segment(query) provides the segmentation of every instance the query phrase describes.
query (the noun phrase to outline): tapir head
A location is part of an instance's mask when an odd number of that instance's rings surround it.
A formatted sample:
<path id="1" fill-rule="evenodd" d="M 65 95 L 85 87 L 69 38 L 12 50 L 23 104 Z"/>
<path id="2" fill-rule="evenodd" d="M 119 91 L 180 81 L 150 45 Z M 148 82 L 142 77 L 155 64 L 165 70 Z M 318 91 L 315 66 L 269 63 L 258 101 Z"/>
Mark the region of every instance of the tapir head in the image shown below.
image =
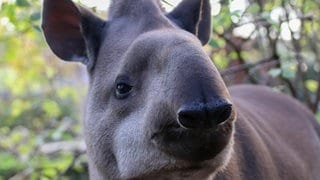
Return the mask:
<path id="1" fill-rule="evenodd" d="M 79 61 L 87 66 L 90 82 L 87 99 L 84 128 L 91 178 L 98 179 L 167 178 L 204 178 L 221 169 L 228 160 L 232 149 L 233 122 L 235 115 L 228 92 L 215 66 L 203 50 L 202 45 L 208 42 L 210 34 L 210 9 L 209 0 L 184 0 L 170 13 L 163 12 L 159 3 L 155 0 L 114 0 L 110 8 L 108 20 L 103 20 L 84 8 L 68 0 L 44 0 L 43 15 L 43 31 L 48 44 L 56 55 L 65 61 Z"/>

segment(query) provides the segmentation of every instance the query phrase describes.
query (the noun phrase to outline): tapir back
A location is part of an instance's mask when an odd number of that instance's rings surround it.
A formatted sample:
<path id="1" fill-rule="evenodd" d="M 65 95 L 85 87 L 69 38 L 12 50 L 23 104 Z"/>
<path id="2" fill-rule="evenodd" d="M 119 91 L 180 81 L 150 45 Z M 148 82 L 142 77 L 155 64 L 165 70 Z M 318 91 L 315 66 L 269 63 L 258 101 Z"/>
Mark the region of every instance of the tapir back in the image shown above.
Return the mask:
<path id="1" fill-rule="evenodd" d="M 274 180 L 279 179 L 296 180 L 304 180 L 319 179 L 320 161 L 320 140 L 319 131 L 320 127 L 311 112 L 295 100 L 283 94 L 272 92 L 269 88 L 245 85 L 230 87 L 230 92 L 234 102 L 237 107 L 238 116 L 235 126 L 235 137 L 234 154 L 225 170 L 219 174 L 215 179 L 260 180 Z"/>

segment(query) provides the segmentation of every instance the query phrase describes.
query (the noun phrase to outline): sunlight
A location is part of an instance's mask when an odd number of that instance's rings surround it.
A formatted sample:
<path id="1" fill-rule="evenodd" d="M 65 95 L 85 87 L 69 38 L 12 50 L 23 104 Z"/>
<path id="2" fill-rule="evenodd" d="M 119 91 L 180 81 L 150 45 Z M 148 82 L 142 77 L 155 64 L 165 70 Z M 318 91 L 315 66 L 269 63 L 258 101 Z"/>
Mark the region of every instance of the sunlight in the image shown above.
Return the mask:
<path id="1" fill-rule="evenodd" d="M 281 31 L 280 35 L 283 40 L 291 40 L 291 36 L 290 29 L 294 32 L 299 32 L 301 27 L 301 21 L 298 19 L 296 19 L 296 15 L 289 14 L 291 19 L 289 23 L 285 22 L 281 24 Z M 230 12 L 236 14 L 231 17 L 233 22 L 236 23 L 240 22 L 239 16 L 241 16 L 249 5 L 249 2 L 246 0 L 234 0 L 229 3 Z M 99 11 L 107 11 L 110 5 L 111 0 L 80 0 L 80 2 L 89 7 L 95 7 Z M 246 24 L 246 25 L 238 27 L 233 31 L 234 35 L 246 38 L 250 35 L 255 28 L 254 24 Z M 284 10 L 281 8 L 276 8 L 271 11 L 270 15 L 270 19 L 278 24 L 280 22 L 282 17 L 284 17 Z M 210 0 L 211 6 L 212 7 L 211 14 L 215 16 L 219 14 L 221 9 L 221 5 L 219 0 Z M 166 12 L 169 12 L 183 0 L 165 0 L 169 3 L 162 3 L 164 8 Z"/>
<path id="2" fill-rule="evenodd" d="M 15 27 L 14 26 L 10 21 L 8 17 L 2 17 L 4 18 L 0 18 L 0 26 L 1 26 L 5 27 L 8 32 L 11 32 L 15 30 Z"/>
<path id="3" fill-rule="evenodd" d="M 107 11 L 108 7 L 109 8 L 111 1 L 112 0 L 80 0 L 81 3 L 89 7 L 96 7 L 98 11 Z M 163 6 L 166 11 L 167 12 L 171 11 L 174 7 L 178 5 L 182 0 L 166 0 L 169 4 L 162 2 Z M 219 0 L 211 0 L 212 9 L 211 12 L 213 16 L 218 15 L 220 11 L 221 7 L 221 5 L 219 2 Z M 237 0 L 234 4 L 234 6 L 237 6 Z M 241 0 L 239 1 L 244 1 L 242 0 Z"/>
<path id="4" fill-rule="evenodd" d="M 110 5 L 110 2 L 112 1 L 108 0 L 81 0 L 79 1 L 89 7 L 95 7 L 98 9 L 96 10 L 102 11 L 106 11 Z"/>

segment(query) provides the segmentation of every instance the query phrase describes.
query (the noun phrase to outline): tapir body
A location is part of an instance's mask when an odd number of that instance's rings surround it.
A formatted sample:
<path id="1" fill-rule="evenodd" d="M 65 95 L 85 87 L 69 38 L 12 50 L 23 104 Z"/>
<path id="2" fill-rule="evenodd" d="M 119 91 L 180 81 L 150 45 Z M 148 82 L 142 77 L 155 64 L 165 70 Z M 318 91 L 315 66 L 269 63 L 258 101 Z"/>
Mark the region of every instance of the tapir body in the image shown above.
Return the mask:
<path id="1" fill-rule="evenodd" d="M 90 179 L 196 179 L 271 180 L 282 179 L 312 180 L 319 179 L 318 170 L 320 170 L 320 128 L 313 116 L 304 106 L 291 98 L 265 87 L 245 85 L 231 87 L 227 89 L 218 71 L 202 47 L 209 40 L 211 23 L 210 7 L 209 0 L 183 0 L 171 13 L 165 13 L 157 0 L 113 0 L 109 12 L 109 20 L 103 20 L 86 9 L 68 0 L 44 0 L 42 29 L 47 42 L 55 54 L 63 60 L 81 62 L 86 65 L 89 77 L 89 87 L 86 105 L 84 125 L 89 167 Z"/>

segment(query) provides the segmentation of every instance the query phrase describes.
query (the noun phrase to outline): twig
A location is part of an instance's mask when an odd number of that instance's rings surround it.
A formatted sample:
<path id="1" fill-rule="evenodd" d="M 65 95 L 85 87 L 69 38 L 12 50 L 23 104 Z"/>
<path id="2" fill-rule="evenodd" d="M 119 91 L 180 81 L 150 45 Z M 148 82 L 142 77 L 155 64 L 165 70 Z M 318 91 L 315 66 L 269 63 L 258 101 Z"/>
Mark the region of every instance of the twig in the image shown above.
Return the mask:
<path id="1" fill-rule="evenodd" d="M 320 101 L 320 73 L 318 76 L 318 87 L 316 93 L 316 98 L 312 107 L 312 110 L 315 114 L 317 112 Z"/>
<path id="2" fill-rule="evenodd" d="M 255 63 L 251 63 L 243 64 L 231 67 L 225 70 L 221 71 L 221 75 L 224 76 L 228 76 L 228 75 L 236 73 L 242 71 L 247 71 L 252 68 L 258 68 L 256 67 L 261 66 L 267 64 L 271 66 L 273 66 L 279 64 L 279 59 L 267 58 L 265 59 L 259 60 L 259 61 Z"/>
<path id="3" fill-rule="evenodd" d="M 292 41 L 292 46 L 294 47 L 295 53 L 295 58 L 297 61 L 298 62 L 296 76 L 296 82 L 301 82 L 301 90 L 305 101 L 309 108 L 312 108 L 313 105 L 311 101 L 310 95 L 304 83 L 305 79 L 306 81 L 305 74 L 302 69 L 303 62 L 304 60 L 302 56 L 301 57 L 301 52 L 302 48 L 300 42 L 294 38 L 292 38 L 291 43 Z M 283 1 L 282 4 L 283 9 L 285 9 L 285 20 L 288 21 L 289 21 L 289 13 Z M 301 21 L 301 34 L 303 33 L 302 30 L 303 31 L 305 23 L 305 19 L 300 19 Z M 289 32 L 291 37 L 293 37 L 293 33 L 292 29 L 289 26 Z M 303 6 L 305 5 L 306 1 L 307 0 L 303 0 L 302 5 Z M 299 83 L 297 83 L 297 88 L 295 89 L 299 89 Z M 302 12 L 303 13 L 304 13 L 303 9 Z"/>
<path id="4" fill-rule="evenodd" d="M 254 21 L 250 21 L 239 23 L 237 24 L 237 28 L 238 27 L 249 24 L 253 24 L 257 25 L 264 26 L 264 27 L 272 25 L 264 18 L 260 17 L 253 20 Z M 279 24 L 283 23 L 284 22 L 288 22 L 292 20 L 296 20 L 296 19 L 308 21 L 313 21 L 314 19 L 313 15 L 303 15 L 305 16 L 300 16 L 286 19 L 282 20 L 280 20 Z"/>
<path id="5" fill-rule="evenodd" d="M 319 64 L 320 62 L 320 53 L 318 48 L 317 47 L 317 42 L 319 42 L 319 38 L 318 40 L 317 35 L 314 35 L 314 37 L 310 39 L 309 43 L 310 47 L 310 49 L 314 52 L 316 59 L 318 62 Z M 318 73 L 318 76 L 317 78 L 318 86 L 315 94 L 316 96 L 312 106 L 311 109 L 315 114 L 318 110 L 318 108 L 320 101 L 320 73 Z"/>
<path id="6" fill-rule="evenodd" d="M 58 174 L 58 179 L 61 179 L 61 177 L 73 169 L 77 160 L 83 153 L 84 152 L 76 151 L 73 153 L 73 157 L 72 161 L 66 169 L 62 172 Z"/>
<path id="7" fill-rule="evenodd" d="M 39 149 L 40 153 L 45 154 L 52 154 L 61 151 L 72 151 L 83 152 L 83 154 L 86 150 L 86 147 L 84 141 L 80 140 L 77 140 L 73 141 L 64 141 L 48 143 L 42 145 Z"/>
<path id="8" fill-rule="evenodd" d="M 213 31 L 214 33 L 218 35 L 218 36 L 222 38 L 233 48 L 237 55 L 237 59 L 240 63 L 241 65 L 245 65 L 246 63 L 246 62 L 241 53 L 242 49 L 241 50 L 242 42 L 240 46 L 237 46 L 231 39 L 227 37 L 225 33 L 223 33 L 221 34 L 214 30 Z M 245 68 L 241 71 L 245 71 L 245 72 L 249 79 L 252 83 L 257 84 L 257 80 L 252 77 L 249 72 L 248 68 Z"/>

